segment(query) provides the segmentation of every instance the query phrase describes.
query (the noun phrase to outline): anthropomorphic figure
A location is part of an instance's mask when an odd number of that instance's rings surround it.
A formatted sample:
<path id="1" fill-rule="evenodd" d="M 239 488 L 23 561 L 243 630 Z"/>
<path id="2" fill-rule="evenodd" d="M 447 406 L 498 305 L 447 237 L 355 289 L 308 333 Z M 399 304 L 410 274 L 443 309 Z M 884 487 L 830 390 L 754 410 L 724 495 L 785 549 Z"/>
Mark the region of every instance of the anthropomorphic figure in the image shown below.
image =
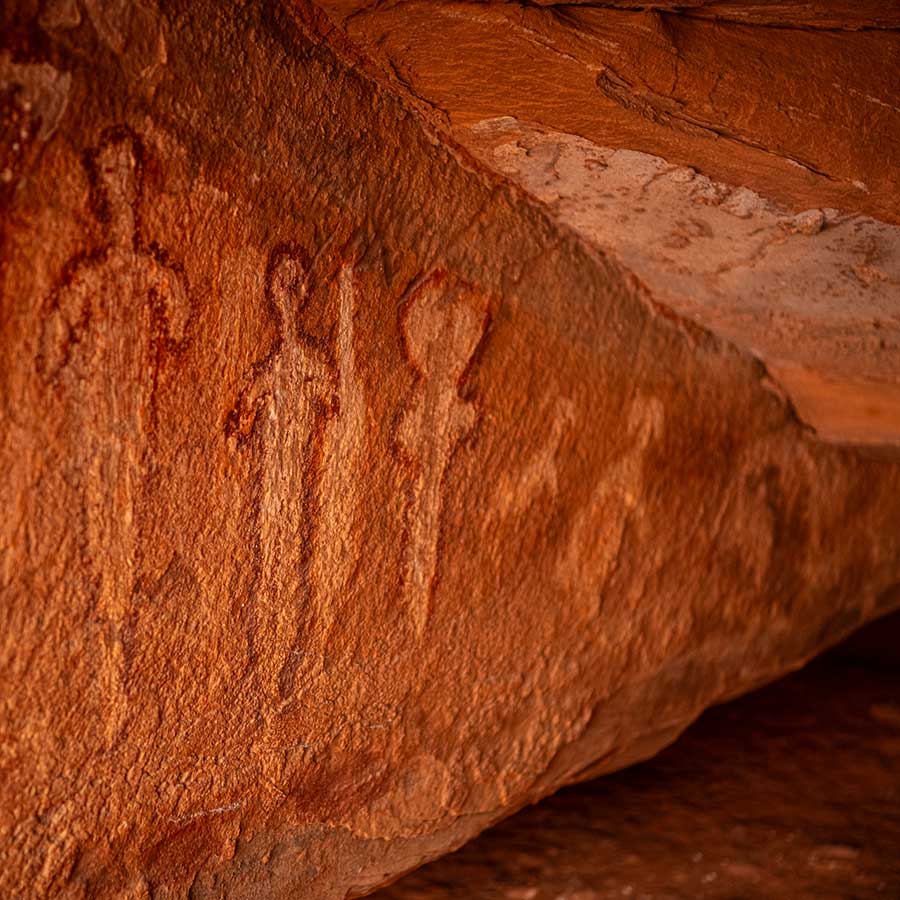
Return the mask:
<path id="1" fill-rule="evenodd" d="M 597 480 L 585 504 L 574 517 L 568 540 L 558 562 L 556 574 L 558 583 L 571 600 L 597 616 L 601 613 L 607 583 L 615 571 L 629 525 L 639 521 L 646 494 L 645 457 L 653 442 L 661 436 L 664 424 L 663 408 L 658 398 L 637 393 L 631 403 L 621 455 L 604 471 L 598 474 Z"/>
<path id="2" fill-rule="evenodd" d="M 107 726 L 107 740 L 112 743 L 118 734 L 127 708 L 126 667 L 123 631 L 135 587 L 139 548 L 139 506 L 142 475 L 151 451 L 155 412 L 155 396 L 166 355 L 180 348 L 190 314 L 183 276 L 165 261 L 161 250 L 145 245 L 135 221 L 141 197 L 141 143 L 130 131 L 120 128 L 106 133 L 100 147 L 88 157 L 87 168 L 92 183 L 94 212 L 105 229 L 108 242 L 92 253 L 77 256 L 66 266 L 60 283 L 45 305 L 38 359 L 39 372 L 67 404 L 67 418 L 77 432 L 75 465 L 83 499 L 85 530 L 83 541 L 84 563 L 94 587 L 97 615 L 102 624 L 104 693 L 111 711 Z"/>
<path id="3" fill-rule="evenodd" d="M 442 490 L 445 473 L 455 448 L 475 425 L 476 413 L 473 405 L 459 396 L 462 381 L 487 326 L 487 311 L 482 299 L 467 287 L 453 283 L 445 273 L 436 273 L 415 289 L 405 309 L 403 330 L 407 354 L 418 376 L 399 423 L 397 442 L 413 473 L 409 489 L 404 560 L 403 596 L 419 636 L 426 627 L 438 566 L 438 549 L 443 501 Z"/>
<path id="4" fill-rule="evenodd" d="M 257 371 L 232 412 L 232 420 L 253 419 L 260 459 L 260 486 L 258 520 L 259 569 L 253 590 L 253 623 L 251 639 L 265 700 L 274 708 L 291 696 L 293 673 L 302 662 L 301 628 L 308 614 L 312 552 L 315 534 L 324 437 L 328 421 L 337 414 L 339 377 L 329 352 L 298 327 L 298 318 L 309 304 L 308 261 L 301 249 L 282 244 L 270 253 L 266 277 L 266 299 L 279 324 L 280 339 L 276 350 Z"/>

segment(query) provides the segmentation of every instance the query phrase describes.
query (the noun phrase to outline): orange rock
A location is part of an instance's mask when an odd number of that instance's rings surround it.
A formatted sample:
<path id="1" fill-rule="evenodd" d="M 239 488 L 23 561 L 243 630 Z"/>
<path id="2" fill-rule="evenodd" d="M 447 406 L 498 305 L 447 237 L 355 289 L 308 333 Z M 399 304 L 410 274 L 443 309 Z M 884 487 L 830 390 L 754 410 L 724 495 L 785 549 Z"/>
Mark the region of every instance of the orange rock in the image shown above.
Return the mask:
<path id="1" fill-rule="evenodd" d="M 764 900 L 771 897 L 891 898 L 900 886 L 898 799 L 895 773 L 900 757 L 900 717 L 882 719 L 879 713 L 897 694 L 900 678 L 897 671 L 872 671 L 831 660 L 821 661 L 757 693 L 708 712 L 672 746 L 644 765 L 563 791 L 486 832 L 463 849 L 417 871 L 377 894 L 377 900 L 481 900 L 494 897 L 539 900 L 597 900 L 620 897 L 695 900 L 736 897 Z"/>
<path id="2" fill-rule="evenodd" d="M 394 76 L 348 18 L 348 35 L 314 4 L 142 2 L 132 16 L 118 4 L 26 1 L 2 10 L 2 367 L 0 584 L 3 598 L 0 895 L 14 897 L 342 897 L 369 891 L 564 783 L 645 758 L 673 739 L 705 706 L 774 678 L 900 601 L 900 472 L 893 405 L 817 419 L 796 386 L 819 383 L 778 378 L 776 350 L 756 348 L 760 308 L 749 311 L 693 293 L 691 273 L 714 295 L 722 284 L 695 271 L 705 228 L 730 219 L 713 254 L 754 243 L 741 227 L 758 224 L 773 248 L 815 246 L 828 273 L 828 242 L 851 211 L 868 215 L 862 237 L 893 227 L 892 166 L 874 164 L 865 140 L 844 160 L 827 134 L 817 141 L 837 180 L 809 175 L 757 148 L 779 129 L 775 120 L 723 152 L 705 131 L 663 148 L 658 123 L 608 97 L 600 105 L 631 125 L 606 145 L 570 125 L 583 115 L 577 91 L 568 100 L 573 119 L 540 129 L 589 141 L 588 160 L 622 147 L 678 165 L 655 209 L 695 203 L 686 168 L 701 172 L 710 203 L 694 223 L 678 218 L 641 255 L 584 227 L 526 182 L 544 170 L 500 165 L 479 121 L 527 114 L 473 102 L 450 127 Z M 852 255 L 863 309 L 879 309 L 878 377 L 892 398 L 891 258 Z M 487 5 L 461 20 L 476 47 L 466 65 L 488 67 L 514 30 Z M 890 34 L 826 35 L 849 44 L 847 70 L 878 71 L 874 52 Z M 816 332 L 786 360 L 825 378 L 830 344 Z M 447 48 L 444 10 L 432 6 L 431 61 Z M 760 272 L 772 282 L 806 271 L 785 255 Z M 867 359 L 868 345 L 843 337 L 835 365 Z M 689 296 L 663 290 L 682 253 Z M 871 120 L 890 133 L 890 114 L 877 107 Z M 794 332 L 771 331 L 778 355 Z M 634 64 L 614 71 L 634 89 Z M 841 377 L 874 378 L 866 363 Z M 763 47 L 774 30 L 749 31 Z"/>

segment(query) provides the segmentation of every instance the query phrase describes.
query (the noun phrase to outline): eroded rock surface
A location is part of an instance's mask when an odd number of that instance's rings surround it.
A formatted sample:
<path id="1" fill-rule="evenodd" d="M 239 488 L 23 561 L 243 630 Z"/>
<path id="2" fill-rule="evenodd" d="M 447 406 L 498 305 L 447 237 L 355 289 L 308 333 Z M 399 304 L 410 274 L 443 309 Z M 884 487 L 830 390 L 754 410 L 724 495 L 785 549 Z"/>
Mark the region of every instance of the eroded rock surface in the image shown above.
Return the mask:
<path id="1" fill-rule="evenodd" d="M 370 891 L 565 783 L 653 755 L 710 704 L 781 675 L 865 621 L 900 605 L 900 464 L 890 443 L 875 454 L 824 441 L 803 423 L 749 348 L 688 318 L 631 270 L 462 144 L 463 131 L 425 106 L 376 55 L 312 3 L 143 3 L 24 2 L 2 8 L 2 348 L 0 367 L 0 585 L 4 623 L 0 645 L 0 894 L 14 898 L 341 897 Z M 776 192 L 890 221 L 892 167 L 873 165 L 866 140 L 831 180 L 774 160 Z M 755 150 L 714 157 L 745 186 L 771 181 Z M 851 67 L 871 66 L 882 32 L 857 32 Z"/>
<path id="2" fill-rule="evenodd" d="M 411 875 L 376 895 L 379 900 L 730 900 L 768 900 L 772 897 L 883 900 L 900 894 L 900 791 L 895 774 L 900 763 L 900 675 L 895 671 L 874 671 L 835 662 L 818 663 L 752 696 L 707 713 L 673 745 L 652 761 L 629 771 L 566 790 L 487 832 L 462 850 Z"/>
<path id="3" fill-rule="evenodd" d="M 861 213 L 899 223 L 900 87 L 894 74 L 900 64 L 900 10 L 895 2 L 840 0 L 796 3 L 750 0 L 667 2 L 484 2 L 412 0 L 373 3 L 368 0 L 321 0 L 321 4 L 360 46 L 419 101 L 421 109 L 453 129 L 506 115 L 548 130 L 578 135 L 599 146 L 640 151 L 697 169 L 714 180 L 748 187 L 799 211 L 820 205 Z"/>
<path id="4" fill-rule="evenodd" d="M 467 147 L 551 209 L 553 216 L 602 250 L 615 256 L 645 284 L 657 301 L 743 346 L 764 362 L 772 378 L 790 398 L 802 419 L 826 439 L 880 445 L 900 442 L 900 227 L 832 208 L 788 211 L 747 188 L 718 183 L 693 170 L 641 152 L 598 147 L 579 137 L 537 130 L 507 117 L 475 124 L 464 139 Z"/>

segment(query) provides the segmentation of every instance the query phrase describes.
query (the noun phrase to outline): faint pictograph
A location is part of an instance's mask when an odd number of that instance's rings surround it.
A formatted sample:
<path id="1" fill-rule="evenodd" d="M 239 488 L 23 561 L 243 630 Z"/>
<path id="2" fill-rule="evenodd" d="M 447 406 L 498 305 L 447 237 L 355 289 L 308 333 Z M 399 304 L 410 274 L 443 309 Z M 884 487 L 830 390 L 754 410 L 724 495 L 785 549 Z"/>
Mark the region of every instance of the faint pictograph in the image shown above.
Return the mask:
<path id="1" fill-rule="evenodd" d="M 573 519 L 568 541 L 559 560 L 556 573 L 557 582 L 575 602 L 599 615 L 607 582 L 616 570 L 629 524 L 641 514 L 647 488 L 645 472 L 646 455 L 653 444 L 662 434 L 664 427 L 664 410 L 658 398 L 637 393 L 631 402 L 621 455 L 604 471 L 600 473 L 587 501 Z"/>
<path id="2" fill-rule="evenodd" d="M 364 418 L 353 353 L 353 276 L 350 267 L 342 268 L 338 281 L 339 302 L 336 350 L 326 338 L 316 338 L 302 325 L 312 299 L 330 298 L 329 287 L 311 290 L 308 255 L 296 245 L 282 243 L 269 254 L 265 285 L 266 299 L 280 329 L 276 349 L 256 366 L 229 416 L 229 432 L 240 441 L 252 436 L 259 456 L 260 484 L 256 517 L 258 569 L 253 584 L 251 641 L 266 699 L 275 706 L 290 699 L 313 633 L 330 625 L 332 585 L 340 572 L 348 544 L 346 513 L 348 498 L 347 483 Z"/>
<path id="3" fill-rule="evenodd" d="M 191 312 L 184 276 L 158 245 L 145 243 L 139 226 L 144 150 L 139 138 L 127 128 L 118 127 L 105 131 L 99 146 L 84 158 L 91 184 L 92 211 L 108 239 L 100 248 L 75 256 L 66 264 L 57 285 L 44 304 L 37 364 L 40 375 L 67 404 L 69 423 L 78 431 L 76 464 L 84 501 L 84 561 L 95 589 L 97 614 L 103 624 L 105 693 L 113 700 L 107 738 L 112 741 L 120 728 L 126 695 L 123 629 L 135 585 L 138 548 L 138 502 L 142 474 L 152 448 L 156 395 L 168 356 L 181 350 Z"/>
<path id="4" fill-rule="evenodd" d="M 402 329 L 407 357 L 418 376 L 399 420 L 396 441 L 402 456 L 411 469 L 406 510 L 402 592 L 417 634 L 422 635 L 427 624 L 438 568 L 439 539 L 442 519 L 444 478 L 454 450 L 476 424 L 476 407 L 460 395 L 462 383 L 487 328 L 487 304 L 484 298 L 468 286 L 457 282 L 446 273 L 440 272 L 430 276 L 415 288 L 403 311 Z"/>
<path id="5" fill-rule="evenodd" d="M 340 269 L 338 284 L 339 302 L 338 309 L 336 389 L 339 400 L 339 411 L 327 424 L 324 439 L 323 464 L 317 495 L 318 523 L 312 569 L 310 634 L 321 649 L 328 646 L 330 634 L 350 596 L 351 580 L 359 559 L 361 535 L 356 519 L 356 511 L 359 495 L 358 489 L 367 447 L 367 405 L 357 367 L 354 349 L 354 317 L 357 301 L 357 288 L 353 267 L 345 266 Z"/>

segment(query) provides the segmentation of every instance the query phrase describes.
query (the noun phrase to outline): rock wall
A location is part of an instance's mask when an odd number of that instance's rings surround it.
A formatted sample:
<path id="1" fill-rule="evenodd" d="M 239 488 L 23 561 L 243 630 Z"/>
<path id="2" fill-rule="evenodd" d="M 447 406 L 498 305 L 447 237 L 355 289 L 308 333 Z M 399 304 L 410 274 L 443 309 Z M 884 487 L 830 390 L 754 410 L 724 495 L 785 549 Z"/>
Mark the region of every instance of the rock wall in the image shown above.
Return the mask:
<path id="1" fill-rule="evenodd" d="M 821 442 L 799 419 L 755 356 L 661 303 L 623 264 L 558 221 L 538 202 L 476 158 L 310 3 L 22 2 L 2 9 L 2 343 L 0 414 L 2 644 L 0 894 L 10 897 L 343 897 L 367 892 L 564 783 L 641 759 L 673 739 L 705 706 L 775 677 L 900 601 L 900 462 L 889 447 L 876 454 Z"/>

